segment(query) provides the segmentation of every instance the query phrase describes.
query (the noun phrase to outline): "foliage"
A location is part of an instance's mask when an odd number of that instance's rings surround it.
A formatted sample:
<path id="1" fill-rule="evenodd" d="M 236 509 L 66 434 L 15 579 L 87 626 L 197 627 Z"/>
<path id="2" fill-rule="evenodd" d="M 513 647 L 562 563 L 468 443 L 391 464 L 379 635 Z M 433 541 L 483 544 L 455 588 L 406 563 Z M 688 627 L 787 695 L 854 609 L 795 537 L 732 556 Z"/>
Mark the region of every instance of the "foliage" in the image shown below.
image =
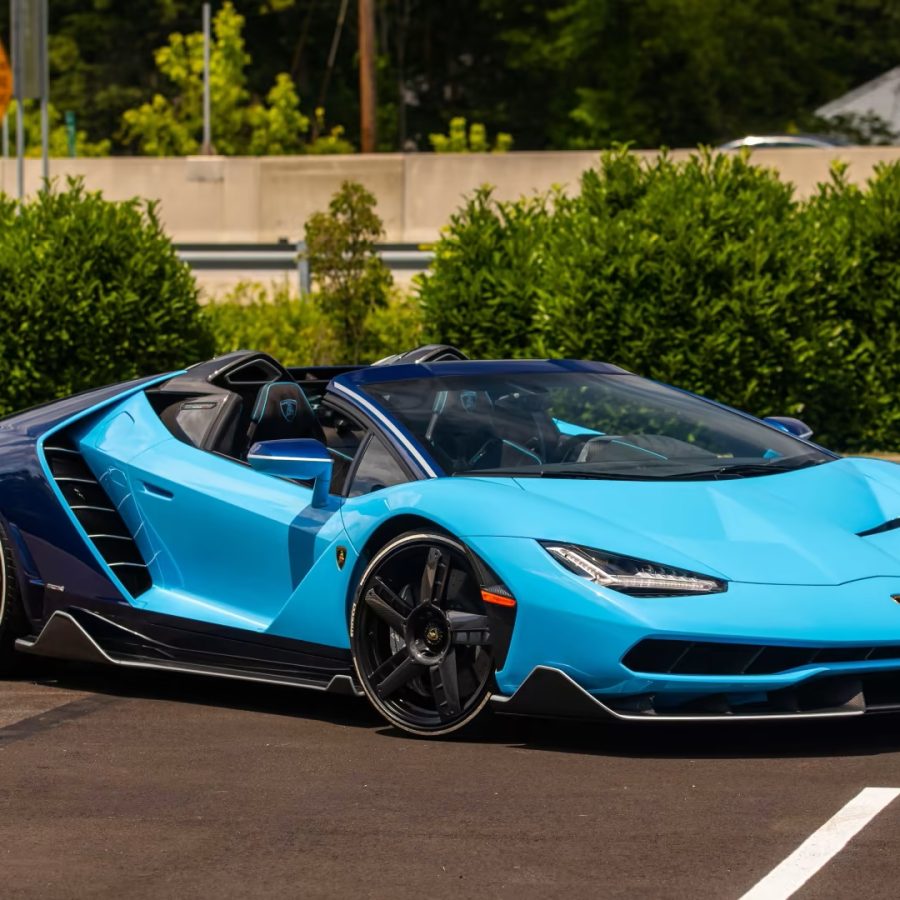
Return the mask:
<path id="1" fill-rule="evenodd" d="M 181 262 L 161 228 L 154 205 L 139 201 L 107 202 L 97 193 L 88 193 L 79 181 L 70 180 L 64 190 L 51 186 L 21 205 L 0 194 L 0 354 L 5 362 L 0 388 L 0 414 L 103 384 L 174 369 L 211 355 L 212 341 L 199 316 L 195 284 L 187 266 Z"/>
<path id="2" fill-rule="evenodd" d="M 502 153 L 510 150 L 514 140 L 510 134 L 503 132 L 498 133 L 492 147 L 487 137 L 487 131 L 484 125 L 480 123 L 473 123 L 467 131 L 466 127 L 467 123 L 465 117 L 453 117 L 450 122 L 448 135 L 433 133 L 429 135 L 429 140 L 436 153 L 483 153 L 487 152 Z"/>
<path id="3" fill-rule="evenodd" d="M 39 103 L 28 100 L 25 104 L 24 125 L 25 155 L 32 158 L 40 157 L 42 152 L 42 135 Z M 54 105 L 50 104 L 48 109 L 49 129 L 49 140 L 48 149 L 50 157 L 69 157 L 68 131 L 60 113 Z M 95 143 L 89 142 L 85 130 L 76 129 L 75 153 L 76 157 L 101 157 L 109 155 L 112 142 L 105 140 Z M 10 134 L 15 135 L 18 106 L 16 101 L 12 101 L 8 111 Z"/>
<path id="4" fill-rule="evenodd" d="M 286 365 L 319 365 L 338 364 L 347 361 L 331 317 L 316 294 L 301 298 L 283 282 L 267 286 L 246 282 L 225 296 L 217 299 L 203 307 L 203 316 L 214 334 L 217 354 L 239 349 L 256 349 L 271 354 Z M 421 317 L 418 304 L 393 291 L 386 305 L 370 311 L 365 321 L 362 358 L 370 361 L 421 344 Z"/>
<path id="5" fill-rule="evenodd" d="M 373 308 L 366 317 L 364 329 L 362 360 L 371 362 L 391 354 L 414 348 L 423 344 L 423 327 L 421 307 L 415 299 L 395 289 L 389 294 L 386 305 Z"/>
<path id="6" fill-rule="evenodd" d="M 437 248 L 434 269 L 418 283 L 429 338 L 455 344 L 475 356 L 559 356 L 607 360 L 656 379 L 677 384 L 759 414 L 794 414 L 810 421 L 824 442 L 847 449 L 897 446 L 900 441 L 900 408 L 895 395 L 900 373 L 900 326 L 895 315 L 900 298 L 900 165 L 880 166 L 865 191 L 849 184 L 840 166 L 810 201 L 799 202 L 773 172 L 751 165 L 746 155 L 702 153 L 678 164 L 665 156 L 643 163 L 634 155 L 619 149 L 603 154 L 598 168 L 585 173 L 577 196 L 555 195 L 498 203 L 486 188 L 476 193 L 455 216 Z"/>
<path id="7" fill-rule="evenodd" d="M 886 146 L 895 145 L 900 138 L 900 134 L 896 133 L 888 122 L 873 111 L 865 114 L 851 113 L 843 113 L 824 118 L 817 116 L 812 116 L 804 120 L 804 130 L 821 133 L 842 137 L 855 145 L 877 145 Z"/>
<path id="8" fill-rule="evenodd" d="M 328 316 L 314 297 L 300 298 L 285 282 L 275 283 L 268 287 L 258 283 L 247 282 L 239 285 L 232 291 L 203 307 L 203 317 L 207 321 L 215 339 L 216 354 L 221 354 L 240 349 L 253 349 L 269 353 L 285 365 L 325 365 L 338 362 L 340 358 L 339 345 Z"/>
<path id="9" fill-rule="evenodd" d="M 878 0 L 610 0 L 378 0 L 377 19 L 379 149 L 429 148 L 429 134 L 446 129 L 448 112 L 515 134 L 517 148 L 536 149 L 609 145 L 618 140 L 642 146 L 689 146 L 734 138 L 753 131 L 783 131 L 822 104 L 893 67 L 900 56 L 900 19 L 896 3 Z M 92 142 L 112 137 L 120 127 L 122 113 L 159 93 L 166 96 L 152 53 L 173 33 L 190 34 L 200 27 L 200 9 L 195 0 L 53 0 L 51 30 L 51 93 L 59 110 L 73 109 Z M 254 63 L 246 68 L 244 86 L 251 98 L 265 98 L 280 73 L 288 73 L 300 95 L 328 108 L 333 121 L 346 124 L 345 140 L 358 143 L 358 66 L 355 4 L 350 5 L 326 88 L 326 72 L 335 29 L 339 0 L 261 0 L 237 4 L 246 23 L 242 34 Z M 0 3 L 0 34 L 8 34 L 9 3 Z M 114 152 L 123 152 L 122 136 L 115 138 Z"/>
<path id="10" fill-rule="evenodd" d="M 365 322 L 371 312 L 386 305 L 393 280 L 387 267 L 377 254 L 376 243 L 384 234 L 382 222 L 375 211 L 376 201 L 374 196 L 360 184 L 346 181 L 330 200 L 328 212 L 316 212 L 306 223 L 305 237 L 311 272 L 318 286 L 320 303 L 337 329 L 346 360 L 358 362 L 364 352 Z"/>
<path id="11" fill-rule="evenodd" d="M 210 55 L 210 97 L 214 149 L 222 155 L 281 155 L 302 153 L 306 147 L 306 135 L 310 128 L 310 119 L 301 112 L 299 97 L 291 75 L 279 72 L 263 103 L 252 100 L 247 87 L 246 69 L 251 61 L 242 36 L 245 20 L 228 0 L 213 19 L 214 40 Z M 123 136 L 126 143 L 136 144 L 143 153 L 151 155 L 190 155 L 199 151 L 202 128 L 203 76 L 203 33 L 181 34 L 170 35 L 168 45 L 156 51 L 155 60 L 159 71 L 174 86 L 174 100 L 158 93 L 148 102 L 123 114 Z"/>
<path id="12" fill-rule="evenodd" d="M 315 111 L 316 130 L 317 136 L 306 145 L 306 153 L 313 155 L 352 154 L 356 148 L 344 137 L 345 129 L 341 126 L 335 126 L 329 129 L 325 125 L 325 110 L 318 106 Z"/>
<path id="13" fill-rule="evenodd" d="M 300 101 L 290 76 L 285 73 L 279 73 L 275 84 L 269 92 L 266 99 L 266 105 L 254 104 L 247 109 L 247 120 L 251 129 L 250 140 L 245 152 L 251 155 L 285 155 L 299 152 L 302 148 L 301 135 L 305 134 L 309 127 L 309 119 L 300 112 Z"/>
<path id="14" fill-rule="evenodd" d="M 484 6 L 493 11 L 507 54 L 508 71 L 519 79 L 517 99 L 509 103 L 519 142 L 531 144 L 539 134 L 550 146 L 599 147 L 626 140 L 640 147 L 691 146 L 734 138 L 756 131 L 781 131 L 816 107 L 896 65 L 900 44 L 900 19 L 895 5 L 864 0 L 824 0 L 815 4 L 797 0 L 586 0 L 484 0 Z"/>

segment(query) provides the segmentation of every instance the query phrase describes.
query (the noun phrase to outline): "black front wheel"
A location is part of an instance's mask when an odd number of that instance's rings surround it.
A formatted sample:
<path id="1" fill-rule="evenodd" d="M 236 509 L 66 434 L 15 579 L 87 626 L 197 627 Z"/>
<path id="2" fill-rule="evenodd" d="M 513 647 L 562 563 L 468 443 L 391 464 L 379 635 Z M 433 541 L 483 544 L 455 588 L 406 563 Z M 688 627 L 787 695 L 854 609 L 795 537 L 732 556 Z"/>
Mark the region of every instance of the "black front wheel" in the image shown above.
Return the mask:
<path id="1" fill-rule="evenodd" d="M 404 534 L 392 540 L 374 556 L 363 574 L 350 616 L 351 649 L 357 676 L 371 703 L 390 723 L 413 734 L 433 736 L 454 732 L 475 719 L 488 703 L 494 668 L 489 621 L 485 614 L 480 588 L 465 546 L 447 535 L 425 532 Z"/>

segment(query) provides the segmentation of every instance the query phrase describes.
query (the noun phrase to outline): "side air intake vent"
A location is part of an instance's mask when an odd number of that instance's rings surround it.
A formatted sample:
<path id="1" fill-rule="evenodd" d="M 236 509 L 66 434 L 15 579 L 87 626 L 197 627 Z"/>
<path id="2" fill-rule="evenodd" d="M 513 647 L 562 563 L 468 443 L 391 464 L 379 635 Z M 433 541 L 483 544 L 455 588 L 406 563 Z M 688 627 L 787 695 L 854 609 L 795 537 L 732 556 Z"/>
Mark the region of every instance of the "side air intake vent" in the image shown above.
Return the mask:
<path id="1" fill-rule="evenodd" d="M 132 536 L 110 498 L 88 467 L 80 452 L 64 436 L 56 435 L 42 448 L 54 479 L 70 508 L 101 556 L 132 596 L 138 596 L 150 588 L 151 580 L 147 567 Z"/>

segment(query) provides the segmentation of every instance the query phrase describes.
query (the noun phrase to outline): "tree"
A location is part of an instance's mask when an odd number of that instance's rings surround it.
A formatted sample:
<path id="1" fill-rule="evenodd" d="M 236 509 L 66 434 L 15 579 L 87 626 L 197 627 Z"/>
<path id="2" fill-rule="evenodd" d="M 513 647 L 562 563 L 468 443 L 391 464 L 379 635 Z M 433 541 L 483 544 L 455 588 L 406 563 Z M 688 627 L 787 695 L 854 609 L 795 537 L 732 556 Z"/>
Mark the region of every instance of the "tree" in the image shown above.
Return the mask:
<path id="1" fill-rule="evenodd" d="M 36 101 L 25 101 L 23 125 L 25 133 L 26 156 L 34 158 L 42 156 L 42 137 L 39 105 Z M 69 157 L 69 136 L 67 126 L 61 121 L 62 117 L 55 105 L 49 104 L 49 156 L 54 157 Z M 89 141 L 84 130 L 78 129 L 75 135 L 75 145 L 74 149 L 76 157 L 101 157 L 109 155 L 112 143 L 108 140 L 96 142 Z M 11 133 L 15 133 L 18 110 L 17 101 L 12 101 L 8 113 Z"/>
<path id="2" fill-rule="evenodd" d="M 130 0 L 126 3 L 112 3 L 107 0 L 53 0 L 50 4 L 50 56 L 51 100 L 60 111 L 73 111 L 89 141 L 113 140 L 113 150 L 121 150 L 121 145 L 115 138 L 124 110 L 139 103 L 151 91 L 158 76 L 153 66 L 152 50 L 163 43 L 170 32 L 196 26 L 200 20 L 199 4 L 192 0 Z M 10 3 L 0 3 L 0 33 L 7 34 Z"/>
<path id="3" fill-rule="evenodd" d="M 310 127 L 310 119 L 300 111 L 300 103 L 294 83 L 289 74 L 279 73 L 264 102 L 253 101 L 247 87 L 246 69 L 251 62 L 242 34 L 245 21 L 228 0 L 213 20 L 214 39 L 210 59 L 210 89 L 214 144 L 217 152 L 226 155 L 261 155 L 335 151 L 328 145 L 309 146 L 305 139 Z M 202 128 L 203 76 L 203 36 L 200 32 L 187 35 L 171 34 L 167 45 L 157 50 L 155 56 L 157 68 L 174 86 L 172 100 L 159 92 L 150 101 L 123 114 L 123 136 L 126 143 L 135 144 L 143 153 L 160 156 L 193 154 L 199 151 Z"/>
<path id="4" fill-rule="evenodd" d="M 600 147 L 626 141 L 642 146 L 686 146 L 714 142 L 756 130 L 784 130 L 824 102 L 895 65 L 900 52 L 900 8 L 871 0 L 823 0 L 814 4 L 794 0 L 568 0 L 483 0 L 484 8 L 493 10 L 509 52 L 508 63 L 521 79 L 518 108 L 522 111 L 524 125 L 515 132 L 531 141 L 536 117 L 543 122 L 545 139 L 550 146 Z"/>
<path id="5" fill-rule="evenodd" d="M 382 222 L 375 211 L 376 201 L 374 196 L 360 184 L 347 180 L 330 200 L 328 212 L 316 212 L 306 223 L 305 236 L 310 269 L 319 289 L 319 302 L 337 328 L 348 362 L 360 362 L 365 344 L 365 323 L 371 313 L 387 304 L 392 283 L 390 272 L 376 252 L 376 243 L 384 234 Z"/>
<path id="6" fill-rule="evenodd" d="M 807 126 L 813 109 L 894 66 L 900 55 L 900 5 L 890 0 L 621 0 L 376 0 L 379 150 L 429 148 L 429 134 L 445 131 L 450 118 L 458 117 L 515 135 L 517 149 L 609 146 L 623 140 L 646 146 L 709 143 L 760 129 L 777 130 Z M 51 93 L 58 110 L 73 110 L 89 141 L 113 138 L 113 152 L 122 152 L 127 131 L 117 135 L 123 113 L 157 94 L 178 106 L 178 91 L 154 64 L 154 49 L 166 44 L 170 33 L 189 35 L 199 27 L 199 4 L 191 0 L 52 0 L 51 7 Z M 341 30 L 336 27 L 342 0 L 235 0 L 244 22 L 241 38 L 252 61 L 241 70 L 245 104 L 270 108 L 266 99 L 281 74 L 288 74 L 296 93 L 329 110 L 330 119 L 347 124 L 346 140 L 359 143 L 357 17 L 348 14 Z M 0 33 L 7 33 L 9 3 L 0 3 Z M 333 68 L 327 65 L 336 32 L 339 38 Z M 249 146 L 250 125 L 241 138 Z"/>

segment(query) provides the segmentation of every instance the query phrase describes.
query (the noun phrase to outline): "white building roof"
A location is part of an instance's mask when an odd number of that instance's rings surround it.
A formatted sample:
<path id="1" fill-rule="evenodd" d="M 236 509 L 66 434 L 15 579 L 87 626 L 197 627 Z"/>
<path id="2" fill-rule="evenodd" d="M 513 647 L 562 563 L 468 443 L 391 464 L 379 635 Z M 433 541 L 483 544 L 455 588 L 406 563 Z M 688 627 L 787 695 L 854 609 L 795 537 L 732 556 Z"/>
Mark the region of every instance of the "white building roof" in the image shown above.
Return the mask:
<path id="1" fill-rule="evenodd" d="M 826 118 L 849 113 L 860 115 L 874 113 L 887 122 L 896 131 L 900 131 L 900 65 L 863 84 L 840 97 L 822 106 L 816 110 L 817 115 Z"/>

